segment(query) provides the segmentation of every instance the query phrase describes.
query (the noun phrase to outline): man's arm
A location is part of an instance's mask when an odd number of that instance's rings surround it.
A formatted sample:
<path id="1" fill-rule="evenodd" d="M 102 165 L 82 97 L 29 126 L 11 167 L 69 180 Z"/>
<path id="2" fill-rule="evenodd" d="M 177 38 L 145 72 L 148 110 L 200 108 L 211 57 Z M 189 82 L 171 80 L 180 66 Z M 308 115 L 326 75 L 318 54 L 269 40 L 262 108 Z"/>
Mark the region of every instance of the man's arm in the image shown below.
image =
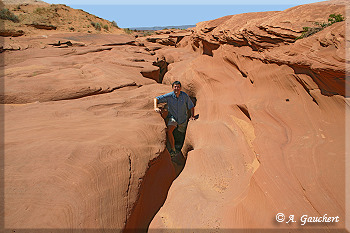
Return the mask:
<path id="1" fill-rule="evenodd" d="M 195 120 L 194 113 L 195 109 L 194 111 L 194 105 L 192 101 L 188 95 L 186 93 L 187 97 L 187 106 L 189 110 L 190 108 L 191 115 L 189 119 L 190 120 Z"/>
<path id="2" fill-rule="evenodd" d="M 195 120 L 194 111 L 194 107 L 193 107 L 190 109 L 191 113 L 191 118 L 190 116 L 189 120 Z"/>
<path id="3" fill-rule="evenodd" d="M 162 112 L 161 111 L 161 110 L 158 106 L 158 99 L 156 98 L 154 98 L 154 111 L 156 111 L 158 113 Z"/>

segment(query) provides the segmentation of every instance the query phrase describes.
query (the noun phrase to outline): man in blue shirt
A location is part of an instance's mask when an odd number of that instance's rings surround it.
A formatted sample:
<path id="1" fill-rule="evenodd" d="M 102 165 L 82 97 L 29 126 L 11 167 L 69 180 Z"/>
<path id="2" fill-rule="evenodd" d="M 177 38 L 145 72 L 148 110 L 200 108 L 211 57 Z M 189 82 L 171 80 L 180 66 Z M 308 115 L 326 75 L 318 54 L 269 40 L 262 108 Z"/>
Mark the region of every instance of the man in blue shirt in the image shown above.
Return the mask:
<path id="1" fill-rule="evenodd" d="M 159 96 L 154 99 L 154 110 L 159 113 L 162 111 L 158 107 L 158 103 L 167 103 L 168 107 L 167 124 L 167 137 L 169 141 L 171 148 L 170 154 L 172 156 L 176 155 L 175 142 L 173 132 L 178 126 L 178 131 L 185 133 L 187 126 L 187 120 L 188 118 L 187 111 L 191 109 L 191 115 L 190 120 L 194 120 L 194 105 L 189 96 L 185 92 L 181 91 L 181 84 L 179 81 L 175 81 L 172 85 L 173 92 L 172 92 Z"/>

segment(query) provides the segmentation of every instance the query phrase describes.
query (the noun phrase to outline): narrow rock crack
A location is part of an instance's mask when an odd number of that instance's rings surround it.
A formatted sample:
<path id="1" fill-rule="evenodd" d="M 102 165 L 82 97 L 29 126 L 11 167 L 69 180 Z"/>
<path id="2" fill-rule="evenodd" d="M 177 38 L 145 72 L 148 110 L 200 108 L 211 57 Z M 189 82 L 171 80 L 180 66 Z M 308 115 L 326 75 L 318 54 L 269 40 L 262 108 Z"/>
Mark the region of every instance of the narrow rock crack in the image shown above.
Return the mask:
<path id="1" fill-rule="evenodd" d="M 129 173 L 129 177 L 128 184 L 126 192 L 126 206 L 127 204 L 126 209 L 127 209 L 126 213 L 125 224 L 127 220 L 128 219 L 130 210 L 129 201 L 129 195 L 131 183 L 132 175 L 132 167 L 131 156 L 128 152 L 128 157 Z"/>

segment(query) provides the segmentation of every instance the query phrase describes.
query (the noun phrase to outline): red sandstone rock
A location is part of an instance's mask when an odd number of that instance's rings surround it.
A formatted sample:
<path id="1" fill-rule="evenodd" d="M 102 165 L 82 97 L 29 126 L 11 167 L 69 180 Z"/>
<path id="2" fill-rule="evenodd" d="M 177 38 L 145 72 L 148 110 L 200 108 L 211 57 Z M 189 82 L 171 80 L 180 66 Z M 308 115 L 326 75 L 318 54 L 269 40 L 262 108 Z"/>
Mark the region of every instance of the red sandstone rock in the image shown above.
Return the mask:
<path id="1" fill-rule="evenodd" d="M 153 97 L 171 91 L 170 87 L 156 84 L 156 81 L 142 77 L 141 71 L 148 67 L 160 68 L 153 65 L 157 58 L 146 53 L 142 54 L 133 46 L 128 45 L 130 40 L 122 35 L 113 35 L 97 36 L 71 33 L 51 35 L 46 37 L 12 38 L 5 41 L 8 46 L 21 45 L 21 50 L 4 52 L 6 57 L 4 75 L 6 88 L 1 92 L 4 105 L 6 138 L 4 142 L 6 147 L 5 178 L 5 206 L 6 228 L 11 229 L 37 229 L 41 228 L 64 229 L 100 229 L 104 228 L 117 229 L 141 227 L 146 228 L 153 217 L 164 201 L 170 185 L 175 176 L 175 171 L 170 160 L 170 156 L 165 149 L 165 125 L 163 119 L 153 111 Z M 148 203 L 156 191 L 156 201 Z M 67 45 L 67 48 L 60 48 L 51 44 Z M 154 184 L 155 189 L 151 188 L 149 183 Z M 147 210 L 141 209 L 147 204 Z"/>
<path id="2" fill-rule="evenodd" d="M 215 20 L 198 23 L 194 30 L 198 40 L 203 40 L 209 43 L 226 43 L 238 46 L 249 46 L 255 50 L 266 49 L 286 44 L 293 43 L 303 30 L 303 27 L 312 27 L 314 22 L 327 22 L 329 15 L 335 13 L 345 15 L 345 9 L 343 5 L 333 4 L 323 4 L 313 3 L 315 4 L 301 5 L 279 12 L 261 12 L 241 14 L 223 17 Z"/>
<path id="3" fill-rule="evenodd" d="M 345 101 L 345 22 L 337 23 L 310 37 L 294 42 L 293 38 L 297 37 L 304 26 L 316 21 L 326 21 L 330 13 L 344 13 L 344 6 L 310 4 L 289 9 L 283 12 L 254 13 L 224 17 L 216 20 L 198 23 L 193 35 L 182 46 L 190 48 L 199 55 L 172 64 L 163 82 L 169 84 L 175 80 L 181 80 L 185 90 L 197 99 L 196 111 L 199 115 L 199 120 L 189 123 L 184 151 L 188 152 L 186 165 L 183 171 L 171 187 L 166 201 L 151 223 L 150 228 L 167 231 L 171 229 L 261 229 L 312 229 L 318 232 L 327 232 L 329 227 L 341 230 L 345 228 L 345 130 L 345 110 L 348 106 Z M 315 216 L 339 216 L 340 221 L 334 224 L 328 223 L 318 223 L 305 228 L 301 224 L 300 219 L 302 215 Z M 284 213 L 288 221 L 289 215 L 294 215 L 297 222 L 290 224 L 276 222 L 276 213 Z"/>
<path id="4" fill-rule="evenodd" d="M 10 230 L 23 229 L 48 229 L 52 232 L 64 229 L 130 230 L 147 229 L 150 222 L 150 230 L 166 231 L 180 229 L 219 231 L 223 229 L 237 229 L 300 230 L 326 232 L 331 228 L 338 230 L 345 228 L 345 111 L 348 106 L 345 96 L 346 39 L 344 22 L 337 23 L 308 38 L 294 41 L 301 33 L 302 27 L 324 20 L 332 13 L 344 13 L 343 5 L 311 4 L 289 9 L 283 12 L 254 13 L 223 17 L 216 20 L 199 23 L 193 32 L 176 41 L 172 33 L 157 35 L 154 42 L 161 43 L 172 38 L 176 47 L 160 45 L 125 35 L 62 34 L 58 33 L 4 39 L 4 73 L 5 87 L 1 96 L 4 106 L 4 147 L 5 227 Z M 183 152 L 187 158 L 185 169 L 168 190 L 180 167 L 173 167 L 165 147 L 165 126 L 161 117 L 153 112 L 153 97 L 171 91 L 169 83 L 180 79 L 185 91 L 196 99 L 196 112 L 200 118 L 189 123 Z M 335 224 L 321 223 L 302 227 L 299 220 L 302 215 L 324 216 L 339 216 L 340 222 Z M 275 222 L 277 212 L 295 216 L 297 222 L 290 224 Z M 66 49 L 52 45 L 66 43 Z"/>
<path id="5" fill-rule="evenodd" d="M 6 228 L 11 229 L 25 228 L 29 229 L 50 228 L 59 229 L 91 229 L 107 228 L 122 229 L 129 218 L 139 195 L 139 189 L 148 167 L 152 167 L 152 173 L 147 175 L 149 182 L 162 178 L 157 184 L 158 194 L 157 200 L 165 199 L 166 192 L 174 176 L 171 170 L 163 170 L 171 168 L 170 156 L 164 152 L 164 122 L 152 110 L 152 97 L 161 93 L 157 85 L 146 85 L 136 89 L 116 91 L 112 93 L 82 98 L 74 100 L 16 105 L 5 105 L 6 159 L 5 164 L 5 203 Z M 150 208 L 157 208 L 157 204 L 149 203 Z M 153 212 L 145 214 L 152 218 Z M 138 222 L 141 217 L 133 216 Z"/>

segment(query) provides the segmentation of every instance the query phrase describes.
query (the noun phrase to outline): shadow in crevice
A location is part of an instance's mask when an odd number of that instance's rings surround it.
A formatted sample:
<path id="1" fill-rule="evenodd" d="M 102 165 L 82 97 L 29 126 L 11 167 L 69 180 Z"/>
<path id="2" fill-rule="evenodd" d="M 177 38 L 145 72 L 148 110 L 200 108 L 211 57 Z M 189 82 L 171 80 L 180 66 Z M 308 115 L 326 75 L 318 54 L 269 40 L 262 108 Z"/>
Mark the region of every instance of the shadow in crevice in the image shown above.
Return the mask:
<path id="1" fill-rule="evenodd" d="M 184 168 L 186 163 L 187 154 L 191 149 L 187 146 L 184 148 L 183 148 L 186 136 L 186 132 L 184 133 L 180 132 L 177 128 L 173 131 L 173 135 L 175 140 L 175 147 L 177 151 L 179 151 L 175 156 L 171 157 L 171 160 L 175 169 L 176 175 L 176 177 L 178 177 Z M 171 147 L 169 142 L 167 140 L 166 147 L 169 152 L 171 148 Z M 195 117 L 195 119 L 198 119 L 199 117 L 198 113 Z"/>
<path id="2" fill-rule="evenodd" d="M 166 199 L 171 185 L 174 179 L 176 178 L 175 173 L 172 167 L 172 163 L 170 160 L 170 156 L 166 148 L 159 156 L 148 164 L 148 168 L 146 173 L 142 180 L 141 186 L 140 186 L 137 200 L 134 205 L 126 222 L 125 227 L 123 230 L 124 233 L 146 233 L 151 222 L 154 217 L 158 212 L 163 205 Z"/>
<path id="3" fill-rule="evenodd" d="M 163 79 L 165 75 L 168 71 L 168 67 L 169 63 L 167 62 L 165 58 L 157 58 L 157 61 L 153 62 L 152 64 L 155 66 L 159 67 L 159 74 L 158 83 L 162 83 Z"/>
<path id="4" fill-rule="evenodd" d="M 315 70 L 305 65 L 295 64 L 288 64 L 293 69 L 298 82 L 299 82 L 308 93 L 316 104 L 318 104 L 316 100 L 312 96 L 308 87 L 306 89 L 300 76 L 301 74 L 309 76 L 316 84 L 320 90 L 322 95 L 329 97 L 335 95 L 340 95 L 346 97 L 350 97 L 346 93 L 345 88 L 345 84 L 346 78 L 343 72 L 334 70 Z"/>
<path id="5" fill-rule="evenodd" d="M 175 170 L 176 175 L 176 179 L 178 177 L 184 168 L 186 161 L 186 160 L 181 150 L 184 142 L 185 137 L 185 133 L 180 133 L 176 128 L 173 132 L 174 137 L 175 141 L 175 147 L 177 151 L 179 151 L 175 156 L 171 157 L 171 160 Z M 167 143 L 167 148 L 169 152 L 170 150 L 170 145 L 168 141 Z"/>
<path id="6" fill-rule="evenodd" d="M 203 55 L 207 55 L 213 57 L 213 51 L 218 49 L 220 46 L 220 45 L 215 43 L 211 43 L 205 40 L 202 40 L 203 50 Z"/>
<path id="7" fill-rule="evenodd" d="M 186 133 L 181 133 L 176 128 L 173 132 L 175 143 L 175 147 L 179 152 L 172 158 L 169 153 L 170 147 L 168 140 L 167 142 L 166 149 L 153 161 L 150 162 L 149 167 L 141 184 L 138 199 L 134 206 L 123 230 L 124 233 L 143 233 L 148 231 L 148 228 L 152 220 L 165 202 L 172 183 L 179 175 L 185 167 L 186 161 L 187 153 L 194 148 L 190 145 L 186 145 L 183 149 Z M 166 117 L 166 114 L 162 114 L 162 118 Z M 199 114 L 194 117 L 198 119 Z"/>
<path id="8" fill-rule="evenodd" d="M 197 98 L 193 96 L 189 96 L 194 105 L 195 107 L 197 103 Z"/>
<path id="9" fill-rule="evenodd" d="M 248 110 L 247 106 L 244 104 L 238 104 L 237 106 L 246 117 L 250 120 L 251 120 L 251 117 Z"/>

